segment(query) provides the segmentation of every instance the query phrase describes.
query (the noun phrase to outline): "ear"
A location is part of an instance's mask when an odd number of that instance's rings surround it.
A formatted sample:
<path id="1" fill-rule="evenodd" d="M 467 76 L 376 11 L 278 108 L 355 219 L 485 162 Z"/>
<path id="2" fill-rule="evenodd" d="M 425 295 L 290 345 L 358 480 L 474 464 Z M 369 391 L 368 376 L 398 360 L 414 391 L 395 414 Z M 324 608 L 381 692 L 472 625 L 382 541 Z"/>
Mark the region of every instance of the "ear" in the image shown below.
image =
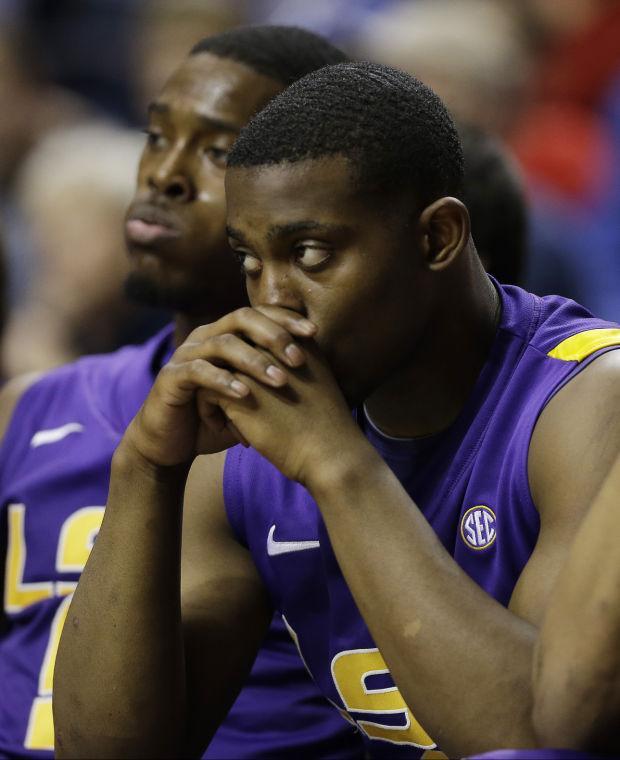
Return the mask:
<path id="1" fill-rule="evenodd" d="M 429 269 L 439 271 L 448 267 L 452 264 L 467 245 L 470 235 L 470 223 L 468 211 L 462 202 L 453 197 L 444 197 L 435 201 L 424 209 L 419 216 L 418 225 L 418 233 L 422 251 Z"/>

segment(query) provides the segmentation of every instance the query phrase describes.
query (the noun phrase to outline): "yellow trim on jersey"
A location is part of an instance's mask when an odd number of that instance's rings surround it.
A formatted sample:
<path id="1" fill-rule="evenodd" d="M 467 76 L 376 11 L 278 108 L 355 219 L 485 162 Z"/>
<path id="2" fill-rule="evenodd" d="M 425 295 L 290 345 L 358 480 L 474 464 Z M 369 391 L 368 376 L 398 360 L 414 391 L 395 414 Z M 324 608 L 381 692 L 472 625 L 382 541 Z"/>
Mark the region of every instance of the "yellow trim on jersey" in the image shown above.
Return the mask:
<path id="1" fill-rule="evenodd" d="M 589 330 L 571 336 L 560 343 L 548 353 L 549 357 L 567 361 L 581 361 L 595 352 L 599 350 L 607 347 L 616 345 L 620 346 L 620 329 L 616 328 L 605 328 Z"/>

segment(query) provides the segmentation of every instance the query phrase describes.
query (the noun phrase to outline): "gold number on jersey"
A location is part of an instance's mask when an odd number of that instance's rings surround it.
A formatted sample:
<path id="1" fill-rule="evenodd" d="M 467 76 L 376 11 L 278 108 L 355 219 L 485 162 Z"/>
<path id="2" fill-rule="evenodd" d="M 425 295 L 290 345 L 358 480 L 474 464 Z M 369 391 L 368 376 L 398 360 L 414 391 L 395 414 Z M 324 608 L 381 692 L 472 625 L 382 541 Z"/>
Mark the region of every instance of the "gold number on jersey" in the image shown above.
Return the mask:
<path id="1" fill-rule="evenodd" d="M 52 686 L 54 666 L 62 629 L 67 615 L 72 593 L 76 586 L 76 582 L 24 582 L 23 577 L 27 553 L 25 537 L 25 525 L 26 509 L 23 504 L 10 504 L 8 510 L 8 543 L 6 561 L 4 605 L 6 612 L 15 613 L 34 603 L 54 597 L 65 597 L 58 608 L 52 621 L 48 643 L 39 676 L 38 695 L 32 704 L 24 746 L 33 750 L 54 750 L 54 735 L 52 713 Z M 68 517 L 61 528 L 56 558 L 56 571 L 61 572 L 82 572 L 103 519 L 104 507 L 94 506 L 79 509 Z"/>
<path id="2" fill-rule="evenodd" d="M 41 582 L 27 583 L 23 581 L 24 568 L 26 560 L 25 524 L 25 506 L 21 504 L 10 504 L 8 508 L 8 542 L 5 571 L 4 608 L 7 613 L 16 613 L 34 603 L 54 596 L 54 584 L 50 582 Z"/>
<path id="3" fill-rule="evenodd" d="M 72 596 L 68 595 L 64 598 L 56 612 L 51 626 L 50 635 L 39 677 L 39 694 L 32 704 L 24 746 L 28 749 L 37 750 L 54 750 L 54 732 L 52 710 L 52 687 L 54 666 L 61 634 L 67 615 Z"/>
<path id="4" fill-rule="evenodd" d="M 359 712 L 377 715 L 378 721 L 357 720 L 357 725 L 372 739 L 379 739 L 397 744 L 412 745 L 422 749 L 432 750 L 437 746 L 416 720 L 407 706 L 396 686 L 385 688 L 370 689 L 366 679 L 373 675 L 386 674 L 390 672 L 378 648 L 342 651 L 333 658 L 331 667 L 333 680 L 347 712 Z M 395 715 L 400 713 L 404 718 L 404 726 L 394 726 L 380 722 L 379 717 L 386 714 Z"/>

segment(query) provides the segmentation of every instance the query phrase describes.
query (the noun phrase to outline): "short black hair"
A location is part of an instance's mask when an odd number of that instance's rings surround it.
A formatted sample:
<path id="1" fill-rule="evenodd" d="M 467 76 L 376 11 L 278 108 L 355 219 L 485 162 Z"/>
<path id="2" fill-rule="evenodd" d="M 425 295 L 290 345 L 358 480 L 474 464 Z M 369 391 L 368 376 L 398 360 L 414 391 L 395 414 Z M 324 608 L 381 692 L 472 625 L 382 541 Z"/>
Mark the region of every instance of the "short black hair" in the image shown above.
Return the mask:
<path id="1" fill-rule="evenodd" d="M 498 139 L 475 126 L 460 124 L 458 128 L 463 148 L 465 162 L 464 201 L 470 214 L 472 236 L 477 250 L 487 270 L 502 283 L 520 284 L 527 255 L 528 223 L 528 208 L 523 184 L 516 162 Z"/>
<path id="2" fill-rule="evenodd" d="M 207 52 L 222 58 L 229 58 L 246 65 L 257 72 L 280 82 L 286 87 L 307 74 L 327 65 L 348 61 L 348 56 L 321 36 L 304 29 L 292 26 L 263 25 L 238 27 L 203 39 L 192 48 L 190 55 Z"/>
<path id="3" fill-rule="evenodd" d="M 442 196 L 462 194 L 463 160 L 461 145 L 452 119 L 443 103 L 431 89 L 409 74 L 388 66 L 365 62 L 350 62 L 325 67 L 300 79 L 277 96 L 243 128 L 229 156 L 229 167 L 251 167 L 341 155 L 349 160 L 361 188 L 372 193 L 384 193 L 410 191 L 418 202 L 426 204 Z"/>

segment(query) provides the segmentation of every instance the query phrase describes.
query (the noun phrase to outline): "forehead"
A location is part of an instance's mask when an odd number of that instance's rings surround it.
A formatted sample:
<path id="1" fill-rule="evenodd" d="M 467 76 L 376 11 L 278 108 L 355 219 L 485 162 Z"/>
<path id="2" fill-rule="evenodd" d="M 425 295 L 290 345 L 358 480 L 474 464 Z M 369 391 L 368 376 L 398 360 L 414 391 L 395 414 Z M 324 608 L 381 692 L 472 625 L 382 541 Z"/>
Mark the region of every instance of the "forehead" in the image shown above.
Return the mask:
<path id="1" fill-rule="evenodd" d="M 265 224 L 277 225 L 310 218 L 325 221 L 335 221 L 346 217 L 351 220 L 368 212 L 369 201 L 359 194 L 350 163 L 340 155 L 291 163 L 246 168 L 234 167 L 227 170 L 226 187 L 228 223 L 235 228 L 252 227 Z"/>
<path id="2" fill-rule="evenodd" d="M 188 57 L 169 79 L 156 100 L 156 104 L 166 106 L 171 118 L 195 115 L 224 121 L 240 128 L 273 97 L 283 89 L 283 85 L 275 80 L 258 73 L 248 66 L 228 58 L 223 58 L 207 53 L 200 53 Z"/>

